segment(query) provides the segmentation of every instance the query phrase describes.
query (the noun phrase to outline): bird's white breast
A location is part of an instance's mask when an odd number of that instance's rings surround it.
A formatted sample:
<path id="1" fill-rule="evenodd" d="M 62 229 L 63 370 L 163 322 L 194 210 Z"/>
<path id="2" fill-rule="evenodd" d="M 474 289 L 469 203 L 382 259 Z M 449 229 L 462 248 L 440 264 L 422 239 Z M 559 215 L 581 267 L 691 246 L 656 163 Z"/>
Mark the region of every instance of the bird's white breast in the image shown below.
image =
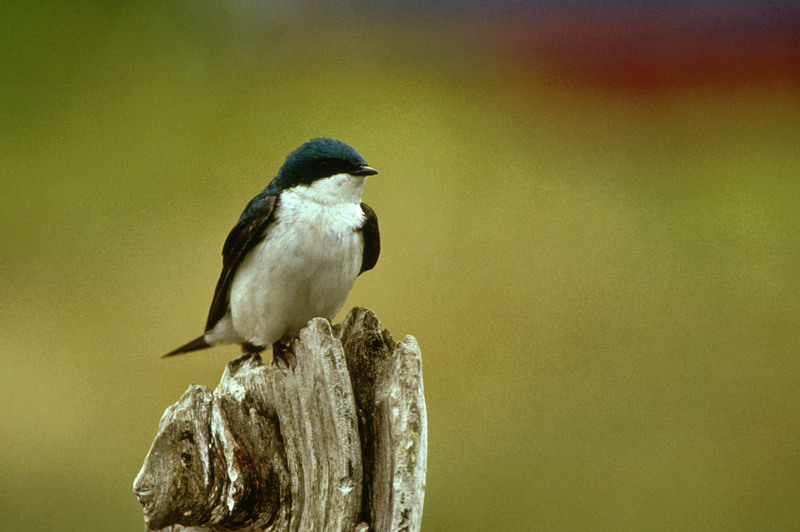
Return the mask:
<path id="1" fill-rule="evenodd" d="M 275 213 L 276 219 L 266 231 L 266 237 L 245 258 L 235 274 L 230 293 L 230 313 L 233 329 L 242 340 L 261 346 L 268 346 L 277 341 L 294 338 L 310 319 L 317 317 L 333 318 L 343 305 L 360 270 L 363 254 L 363 238 L 357 230 L 364 222 L 364 215 L 359 203 L 363 181 L 362 177 L 355 201 L 317 201 L 318 188 L 300 186 L 282 193 Z M 333 177 L 320 184 L 341 190 L 349 200 L 355 191 L 348 190 L 349 183 L 338 183 Z M 330 200 L 331 195 L 329 190 L 320 196 Z M 346 176 L 349 180 L 360 179 Z"/>

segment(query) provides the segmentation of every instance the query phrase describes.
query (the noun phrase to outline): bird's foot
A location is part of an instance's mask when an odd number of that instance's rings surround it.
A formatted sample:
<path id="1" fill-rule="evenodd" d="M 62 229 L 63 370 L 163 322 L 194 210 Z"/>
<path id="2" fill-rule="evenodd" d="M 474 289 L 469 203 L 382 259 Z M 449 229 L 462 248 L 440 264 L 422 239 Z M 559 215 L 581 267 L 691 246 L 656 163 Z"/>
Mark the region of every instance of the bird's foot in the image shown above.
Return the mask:
<path id="1" fill-rule="evenodd" d="M 273 363 L 280 368 L 282 362 L 285 367 L 294 371 L 297 364 L 297 359 L 290 346 L 282 344 L 280 341 L 273 344 Z"/>
<path id="2" fill-rule="evenodd" d="M 253 344 L 248 342 L 240 343 L 243 354 L 251 354 L 256 355 L 261 353 L 264 349 L 264 347 Z"/>

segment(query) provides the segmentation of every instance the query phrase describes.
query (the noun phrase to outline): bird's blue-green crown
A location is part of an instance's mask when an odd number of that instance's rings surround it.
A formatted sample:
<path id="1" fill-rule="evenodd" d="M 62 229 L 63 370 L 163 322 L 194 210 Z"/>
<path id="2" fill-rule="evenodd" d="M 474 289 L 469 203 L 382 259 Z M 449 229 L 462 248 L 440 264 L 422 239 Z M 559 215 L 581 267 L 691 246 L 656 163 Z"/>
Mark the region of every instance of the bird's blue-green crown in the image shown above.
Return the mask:
<path id="1" fill-rule="evenodd" d="M 308 185 L 319 179 L 342 173 L 348 173 L 355 174 L 367 166 L 365 159 L 353 148 L 344 142 L 329 138 L 315 138 L 305 143 L 290 153 L 275 178 L 267 188 L 280 190 L 289 188 L 299 185 Z"/>

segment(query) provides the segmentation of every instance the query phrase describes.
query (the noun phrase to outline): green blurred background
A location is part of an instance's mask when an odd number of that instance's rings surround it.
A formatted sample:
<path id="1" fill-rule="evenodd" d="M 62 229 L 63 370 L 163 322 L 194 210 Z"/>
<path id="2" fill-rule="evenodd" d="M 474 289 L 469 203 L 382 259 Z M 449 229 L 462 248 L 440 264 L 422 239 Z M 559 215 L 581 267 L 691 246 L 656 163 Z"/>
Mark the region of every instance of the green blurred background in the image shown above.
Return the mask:
<path id="1" fill-rule="evenodd" d="M 142 530 L 141 509 L 130 489 L 164 412 L 193 382 L 215 387 L 235 346 L 164 361 L 158 356 L 200 333 L 221 262 L 221 244 L 247 201 L 268 183 L 289 151 L 313 136 L 332 136 L 353 144 L 380 173 L 367 186 L 364 198 L 380 216 L 383 250 L 377 268 L 359 279 L 347 304 L 372 307 L 397 339 L 412 333 L 422 346 L 430 444 L 423 530 L 788 530 L 800 527 L 800 285 L 800 64 L 796 37 L 735 9 L 733 19 L 764 30 L 731 42 L 726 31 L 705 32 L 711 16 L 673 19 L 666 31 L 652 12 L 586 11 L 582 2 L 483 5 L 476 1 L 464 6 L 443 2 L 313 4 L 242 2 L 5 3 L 0 14 L 0 173 L 2 180 L 0 379 L 0 530 Z M 654 27 L 662 28 L 655 46 L 640 46 Z M 689 34 L 696 56 L 680 47 Z"/>

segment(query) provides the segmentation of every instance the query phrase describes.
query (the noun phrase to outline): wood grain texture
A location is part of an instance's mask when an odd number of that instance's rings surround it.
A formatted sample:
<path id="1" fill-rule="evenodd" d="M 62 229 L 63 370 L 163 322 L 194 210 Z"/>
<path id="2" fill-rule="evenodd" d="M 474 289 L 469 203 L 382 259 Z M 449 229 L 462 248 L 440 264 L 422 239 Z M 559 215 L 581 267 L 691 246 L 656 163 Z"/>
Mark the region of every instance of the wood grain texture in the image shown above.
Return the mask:
<path id="1" fill-rule="evenodd" d="M 194 385 L 162 417 L 157 435 L 133 487 L 143 507 L 147 531 L 287 531 L 420 530 L 425 486 L 427 431 L 420 351 L 415 339 L 409 336 L 397 345 L 370 310 L 356 306 L 335 333 L 326 319 L 313 319 L 292 344 L 298 363 L 294 371 L 263 363 L 258 355 L 246 355 L 229 363 L 216 390 Z"/>

